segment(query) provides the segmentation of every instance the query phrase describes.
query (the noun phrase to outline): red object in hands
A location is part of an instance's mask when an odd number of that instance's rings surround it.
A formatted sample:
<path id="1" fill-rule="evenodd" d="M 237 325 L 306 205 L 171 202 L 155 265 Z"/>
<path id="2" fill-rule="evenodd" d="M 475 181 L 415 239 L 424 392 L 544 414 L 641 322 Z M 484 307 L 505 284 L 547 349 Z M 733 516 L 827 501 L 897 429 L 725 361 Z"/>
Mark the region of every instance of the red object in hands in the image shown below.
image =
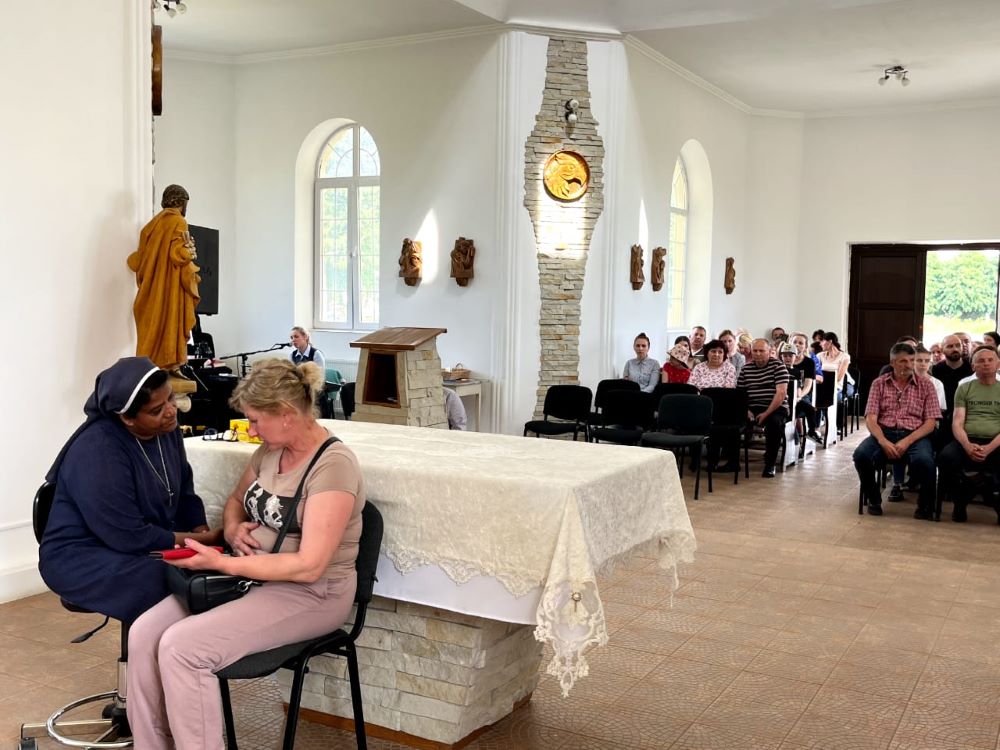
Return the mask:
<path id="1" fill-rule="evenodd" d="M 185 547 L 159 551 L 153 551 L 149 553 L 149 556 L 155 559 L 170 560 L 182 559 L 192 557 L 196 555 L 197 551 L 191 548 Z M 222 546 L 213 546 L 210 548 L 220 552 L 224 551 Z"/>

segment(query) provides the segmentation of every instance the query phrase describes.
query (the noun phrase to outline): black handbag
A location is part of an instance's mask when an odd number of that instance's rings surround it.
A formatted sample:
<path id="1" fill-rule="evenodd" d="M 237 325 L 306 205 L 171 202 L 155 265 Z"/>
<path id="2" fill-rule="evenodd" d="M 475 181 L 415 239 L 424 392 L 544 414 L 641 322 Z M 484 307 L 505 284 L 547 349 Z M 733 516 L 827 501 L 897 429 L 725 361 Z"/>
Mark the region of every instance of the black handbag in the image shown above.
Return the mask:
<path id="1" fill-rule="evenodd" d="M 225 574 L 214 571 L 196 571 L 168 565 L 166 571 L 166 580 L 169 591 L 179 597 L 191 614 L 199 614 L 242 597 L 254 586 L 263 585 L 262 581 L 243 576 Z M 320 447 L 311 460 L 305 471 L 290 505 L 287 518 L 291 519 L 296 511 L 309 474 L 315 464 L 330 445 L 340 440 L 335 437 L 330 437 Z M 277 554 L 291 524 L 289 520 L 280 531 L 271 552 Z"/>

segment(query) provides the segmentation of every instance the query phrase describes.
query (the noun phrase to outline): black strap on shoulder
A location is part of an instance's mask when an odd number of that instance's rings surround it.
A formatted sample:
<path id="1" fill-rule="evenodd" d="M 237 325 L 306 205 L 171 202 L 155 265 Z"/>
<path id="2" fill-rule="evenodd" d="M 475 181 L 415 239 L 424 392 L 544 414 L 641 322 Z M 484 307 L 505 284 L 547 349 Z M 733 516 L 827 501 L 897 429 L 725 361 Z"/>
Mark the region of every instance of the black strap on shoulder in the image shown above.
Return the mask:
<path id="1" fill-rule="evenodd" d="M 329 446 L 336 442 L 340 442 L 339 438 L 331 436 L 319 447 L 307 466 L 290 505 L 285 522 L 280 530 L 271 552 L 278 553 L 290 526 L 303 492 L 305 483 L 311 470 Z"/>

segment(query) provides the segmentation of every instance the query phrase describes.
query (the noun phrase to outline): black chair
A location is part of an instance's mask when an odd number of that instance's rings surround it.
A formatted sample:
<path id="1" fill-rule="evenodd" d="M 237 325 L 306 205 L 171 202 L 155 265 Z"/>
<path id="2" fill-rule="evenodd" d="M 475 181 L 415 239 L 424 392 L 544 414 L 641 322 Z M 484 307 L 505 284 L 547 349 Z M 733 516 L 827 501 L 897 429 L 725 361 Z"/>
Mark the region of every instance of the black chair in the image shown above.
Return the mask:
<path id="1" fill-rule="evenodd" d="M 845 394 L 844 398 L 846 415 L 851 435 L 855 430 L 860 428 L 861 414 L 861 390 L 860 371 L 856 364 L 851 363 L 846 370 L 848 375 L 853 381 L 853 390 L 849 396 L 846 389 L 847 385 L 847 378 L 845 378 Z"/>
<path id="2" fill-rule="evenodd" d="M 588 420 L 591 411 L 592 393 L 589 387 L 575 385 L 553 385 L 548 388 L 543 405 L 543 420 L 529 420 L 524 426 L 524 436 L 533 431 L 538 438 L 543 435 L 552 436 L 573 433 L 573 440 L 577 439 L 579 432 L 583 429 L 585 440 L 588 436 Z M 549 421 L 550 416 L 561 421 Z"/>
<path id="3" fill-rule="evenodd" d="M 664 396 L 659 405 L 656 421 L 656 430 L 644 433 L 641 438 L 640 445 L 671 450 L 680 449 L 680 454 L 678 458 L 679 475 L 683 478 L 683 467 L 685 448 L 691 448 L 692 454 L 696 461 L 696 478 L 694 500 L 699 498 L 701 467 L 700 455 L 710 436 L 712 425 L 713 403 L 711 399 L 702 395 L 678 394 Z M 709 492 L 713 492 L 712 481 L 712 466 L 707 468 Z"/>
<path id="4" fill-rule="evenodd" d="M 602 380 L 598 382 L 597 387 L 594 393 L 594 409 L 590 414 L 588 421 L 588 425 L 601 425 L 601 410 L 603 409 L 605 396 L 610 392 L 615 390 L 632 391 L 639 391 L 640 387 L 637 382 L 621 378 L 615 378 Z"/>
<path id="5" fill-rule="evenodd" d="M 722 448 L 731 449 L 735 444 L 735 449 L 729 457 L 734 465 L 734 484 L 738 484 L 740 465 L 740 449 L 747 421 L 748 401 L 747 393 L 744 389 L 730 388 L 705 388 L 701 394 L 713 401 L 712 426 L 710 437 L 711 454 L 715 454 Z M 749 474 L 747 469 L 747 479 Z"/>
<path id="6" fill-rule="evenodd" d="M 293 670 L 294 674 L 289 700 L 282 745 L 283 750 L 293 750 L 302 690 L 311 657 L 330 654 L 346 657 L 351 689 L 357 747 L 362 750 L 367 748 L 359 672 L 355 643 L 364 626 L 367 607 L 372 598 L 378 560 L 383 534 L 383 520 L 379 510 L 369 501 L 363 508 L 363 525 L 356 565 L 357 572 L 356 609 L 351 630 L 338 629 L 327 635 L 248 655 L 216 672 L 219 681 L 222 698 L 228 750 L 238 750 L 228 681 L 235 679 L 255 679 L 269 675 L 281 668 Z"/>
<path id="7" fill-rule="evenodd" d="M 355 410 L 355 406 L 356 382 L 350 382 L 342 385 L 340 389 L 340 395 L 341 405 L 344 413 L 345 419 L 350 420 Z"/>
<path id="8" fill-rule="evenodd" d="M 128 624 L 122 623 L 117 687 L 114 691 L 96 694 L 76 700 L 54 711 L 45 722 L 23 723 L 20 729 L 19 750 L 34 750 L 37 746 L 36 738 L 47 736 L 62 746 L 92 748 L 96 750 L 132 747 L 131 733 L 126 716 L 126 670 L 128 651 Z M 56 486 L 47 482 L 42 484 L 36 493 L 33 503 L 32 521 L 36 542 L 41 543 L 54 499 Z M 61 717 L 69 712 L 86 705 L 107 702 L 102 711 L 102 719 L 60 721 Z M 106 615 L 99 626 L 73 639 L 72 643 L 83 643 L 109 623 L 109 619 Z M 91 610 L 77 606 L 64 599 L 60 599 L 62 606 L 73 613 L 97 614 Z M 74 739 L 84 735 L 93 735 L 97 739 L 89 740 Z"/>
<path id="9" fill-rule="evenodd" d="M 662 402 L 662 398 L 667 395 L 697 395 L 699 392 L 696 386 L 685 383 L 661 383 L 656 385 L 652 393 L 654 408 L 658 408 L 659 404 Z"/>
<path id="10" fill-rule="evenodd" d="M 649 430 L 653 419 L 653 405 L 650 394 L 637 390 L 615 390 L 606 392 L 601 416 L 602 420 L 600 426 L 591 426 L 589 439 L 593 442 L 602 441 L 625 445 L 637 445 L 645 431 Z"/>
<path id="11" fill-rule="evenodd" d="M 814 383 L 814 406 L 817 414 L 824 414 L 824 422 L 823 447 L 828 447 L 831 418 L 831 407 L 835 407 L 836 397 L 836 386 L 835 373 L 831 371 L 825 371 L 823 381 Z M 836 408 L 833 415 L 836 415 Z"/>

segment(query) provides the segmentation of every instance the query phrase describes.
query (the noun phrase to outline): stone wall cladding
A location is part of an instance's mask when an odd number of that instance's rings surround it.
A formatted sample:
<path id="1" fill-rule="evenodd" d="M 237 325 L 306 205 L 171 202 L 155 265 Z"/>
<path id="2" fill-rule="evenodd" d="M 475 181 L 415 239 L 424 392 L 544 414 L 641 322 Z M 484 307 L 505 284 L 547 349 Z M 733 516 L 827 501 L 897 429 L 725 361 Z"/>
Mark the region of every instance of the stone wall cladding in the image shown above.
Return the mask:
<path id="1" fill-rule="evenodd" d="M 542 645 L 534 639 L 533 626 L 498 622 L 429 607 L 376 597 L 368 609 L 365 627 L 357 648 L 366 722 L 443 743 L 457 743 L 477 729 L 497 721 L 512 711 L 513 705 L 531 693 L 538 684 Z M 302 696 L 302 707 L 353 719 L 345 658 L 317 657 L 311 661 Z M 287 702 L 292 674 L 282 669 L 278 679 Z"/>
<path id="2" fill-rule="evenodd" d="M 604 146 L 591 111 L 587 69 L 587 46 L 586 41 L 550 38 L 548 45 L 546 78 L 541 108 L 536 117 L 536 125 L 525 143 L 525 206 L 531 218 L 535 234 L 541 301 L 539 326 L 541 350 L 535 419 L 540 417 L 546 391 L 552 384 L 579 384 L 579 359 L 580 309 L 587 256 L 594 227 L 603 210 L 603 170 Z M 575 151 L 585 157 L 591 172 L 588 192 L 576 202 L 564 203 L 551 198 L 545 191 L 542 181 L 544 165 L 550 155 L 561 150 Z M 574 125 L 567 124 L 565 104 L 572 99 L 579 100 L 578 121 Z"/>

